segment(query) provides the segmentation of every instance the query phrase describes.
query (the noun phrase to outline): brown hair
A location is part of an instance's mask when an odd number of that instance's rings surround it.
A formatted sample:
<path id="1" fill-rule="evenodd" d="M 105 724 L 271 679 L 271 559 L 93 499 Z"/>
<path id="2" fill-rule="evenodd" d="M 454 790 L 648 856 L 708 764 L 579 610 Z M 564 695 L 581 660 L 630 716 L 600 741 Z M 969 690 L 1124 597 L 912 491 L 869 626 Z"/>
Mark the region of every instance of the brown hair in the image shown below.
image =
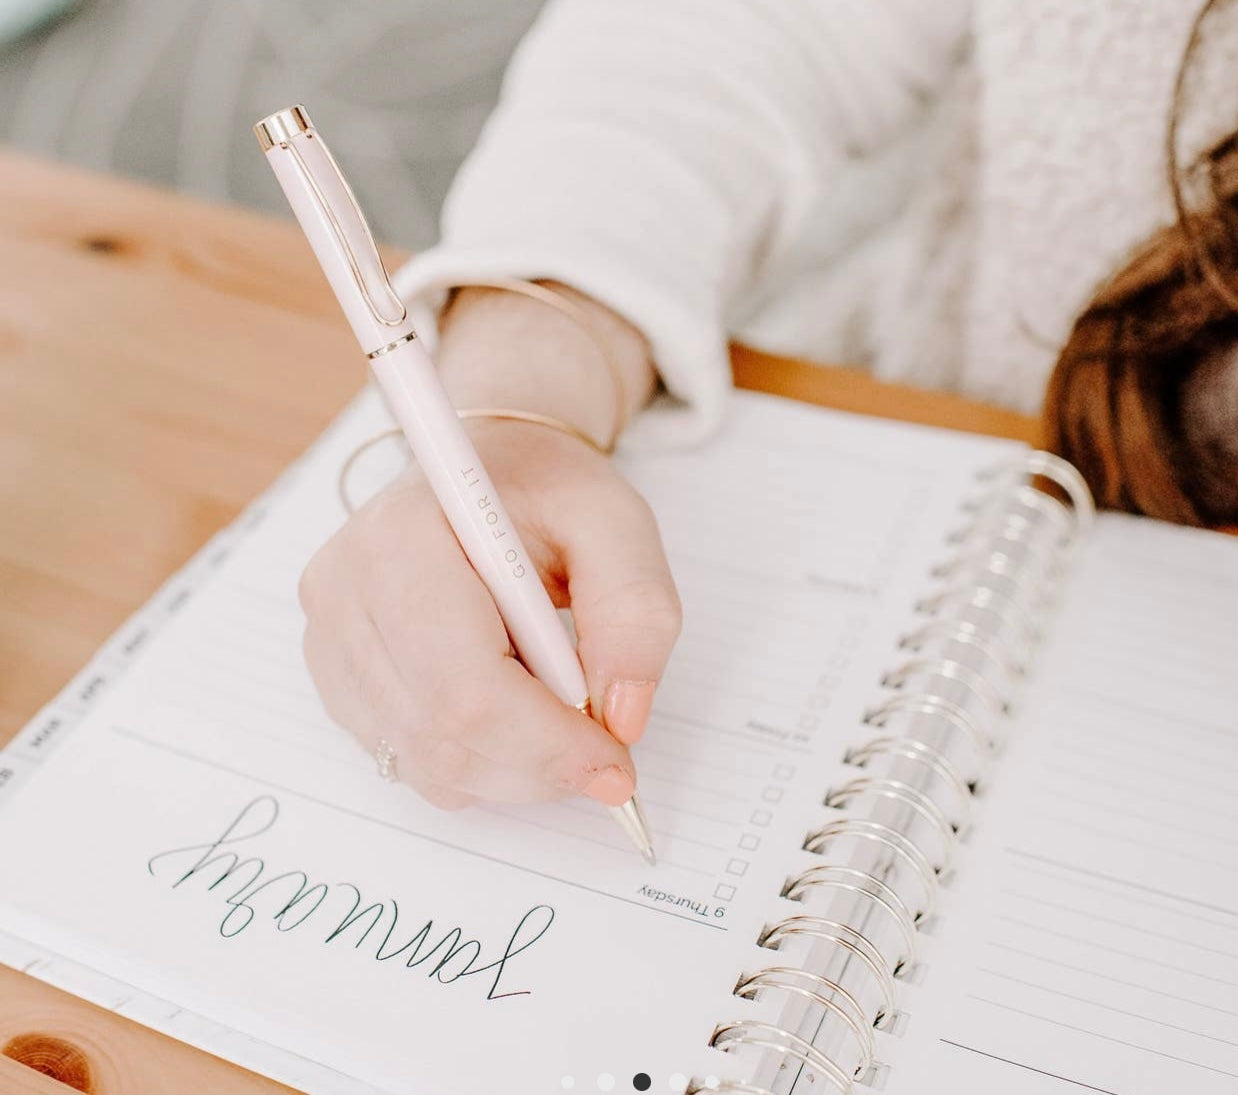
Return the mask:
<path id="1" fill-rule="evenodd" d="M 1177 157 L 1177 139 L 1187 70 L 1200 42 L 1202 26 L 1219 1 L 1208 0 L 1196 17 L 1176 80 L 1167 135 L 1167 163 L 1178 222 L 1154 236 L 1108 284 L 1102 287 L 1075 323 L 1050 380 L 1043 411 L 1047 445 L 1079 467 L 1101 505 L 1187 524 L 1210 524 L 1233 520 L 1238 509 L 1238 420 L 1228 423 L 1233 443 L 1225 444 L 1224 424 L 1200 427 L 1200 383 L 1215 384 L 1227 365 L 1238 370 L 1238 324 L 1238 198 L 1238 132 L 1203 153 L 1189 171 L 1191 179 L 1203 182 L 1210 195 L 1202 212 L 1188 212 Z"/>

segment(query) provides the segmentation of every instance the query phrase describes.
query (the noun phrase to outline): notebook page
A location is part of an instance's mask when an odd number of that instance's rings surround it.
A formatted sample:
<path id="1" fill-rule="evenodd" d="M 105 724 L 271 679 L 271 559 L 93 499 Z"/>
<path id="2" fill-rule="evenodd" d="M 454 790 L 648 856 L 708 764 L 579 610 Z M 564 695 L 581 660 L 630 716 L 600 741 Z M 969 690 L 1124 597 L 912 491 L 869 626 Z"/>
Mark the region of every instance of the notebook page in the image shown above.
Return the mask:
<path id="1" fill-rule="evenodd" d="M 356 1077 L 382 1091 L 476 1092 L 527 1077 L 529 1091 L 549 1090 L 567 1075 L 691 1072 L 716 1021 L 735 1007 L 729 992 L 826 785 L 822 774 L 854 731 L 829 718 L 830 703 L 870 690 L 894 626 L 918 592 L 976 470 L 1013 451 L 1007 444 L 832 415 L 755 396 L 738 398 L 724 439 L 697 452 L 633 457 L 627 469 L 656 508 L 688 620 L 635 763 L 660 856 L 657 869 L 644 867 L 601 808 L 581 800 L 532 808 L 497 806 L 444 815 L 375 776 L 373 759 L 324 717 L 300 660 L 295 582 L 308 556 L 342 519 L 334 482 L 346 452 L 386 424 L 376 400 L 367 396 L 272 499 L 244 519 L 244 534 L 209 550 L 194 566 L 208 575 L 197 594 L 170 598 L 159 629 L 137 620 L 17 742 L 13 755 L 35 769 L 0 810 L 0 860 L 8 883 L 0 894 L 0 929 L 164 999 L 179 1010 L 240 1031 L 329 1071 L 276 1071 L 312 1090 L 337 1090 L 327 1072 Z M 709 1054 L 701 1070 L 726 1068 Z"/>
<path id="2" fill-rule="evenodd" d="M 1117 515 L 1105 515 L 1076 559 L 1050 639 L 1042 650 L 949 909 L 942 914 L 942 938 L 920 993 L 908 1002 L 915 1049 L 896 1070 L 892 1093 L 1010 1092 L 1014 1095 L 1068 1095 L 1092 1091 L 1117 1095 L 1232 1095 L 1238 1085 L 1238 696 L 1238 540 Z"/>

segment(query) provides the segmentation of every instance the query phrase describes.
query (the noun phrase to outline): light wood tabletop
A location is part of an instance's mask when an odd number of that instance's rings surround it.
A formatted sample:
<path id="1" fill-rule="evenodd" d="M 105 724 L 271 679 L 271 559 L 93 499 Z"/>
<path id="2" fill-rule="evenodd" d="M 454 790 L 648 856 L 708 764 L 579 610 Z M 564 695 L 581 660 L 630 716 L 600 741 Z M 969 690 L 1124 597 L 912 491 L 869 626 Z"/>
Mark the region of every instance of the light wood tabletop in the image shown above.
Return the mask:
<path id="1" fill-rule="evenodd" d="M 80 668 L 107 636 L 311 441 L 365 380 L 353 340 L 300 233 L 292 224 L 0 151 L 0 491 L 0 745 L 7 741 Z M 21 1095 L 54 1095 L 74 1088 L 102 1095 L 146 1095 L 171 1090 L 250 1095 L 287 1089 L 96 1008 L 11 969 L 0 967 L 0 1090 Z M 732 358 L 739 385 L 852 411 L 1032 441 L 1038 425 L 1026 417 L 951 396 L 878 383 L 858 371 L 777 359 L 737 346 Z"/>

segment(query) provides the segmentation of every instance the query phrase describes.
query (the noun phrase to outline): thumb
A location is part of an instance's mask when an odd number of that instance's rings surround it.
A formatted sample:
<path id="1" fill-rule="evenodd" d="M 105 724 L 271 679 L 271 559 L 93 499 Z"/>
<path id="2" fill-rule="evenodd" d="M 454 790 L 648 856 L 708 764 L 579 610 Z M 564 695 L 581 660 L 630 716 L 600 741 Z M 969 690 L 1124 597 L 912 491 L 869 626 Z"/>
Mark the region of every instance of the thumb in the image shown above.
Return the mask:
<path id="1" fill-rule="evenodd" d="M 589 687 L 592 711 L 619 742 L 630 745 L 640 738 L 648 720 L 654 694 L 681 628 L 681 607 L 651 509 L 627 484 L 619 480 L 616 491 L 598 492 L 585 512 L 580 512 L 561 544 L 579 653 Z"/>

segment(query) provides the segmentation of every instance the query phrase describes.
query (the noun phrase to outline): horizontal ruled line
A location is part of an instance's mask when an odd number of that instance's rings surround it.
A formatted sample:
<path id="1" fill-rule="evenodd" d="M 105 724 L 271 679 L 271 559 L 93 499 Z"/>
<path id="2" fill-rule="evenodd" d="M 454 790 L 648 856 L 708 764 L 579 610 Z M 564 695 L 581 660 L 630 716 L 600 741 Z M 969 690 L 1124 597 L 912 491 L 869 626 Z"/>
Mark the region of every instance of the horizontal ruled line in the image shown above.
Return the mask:
<path id="1" fill-rule="evenodd" d="M 1210 1011 L 1238 1018 L 1238 1012 L 1207 1003 L 1199 1000 L 1166 992 L 1160 987 L 1127 980 L 1086 967 L 1063 961 L 1059 959 L 1007 944 L 989 940 L 985 945 L 1020 955 L 1053 966 L 1150 993 L 1160 998 L 1168 999 Z"/>
<path id="2" fill-rule="evenodd" d="M 981 1056 L 1075 1086 L 1090 1091 L 1096 1092 L 1100 1095 L 1119 1095 L 1119 1093 L 1058 1074 L 1021 1062 L 1007 1058 L 944 1038 L 939 1038 L 941 1043 Z"/>
<path id="3" fill-rule="evenodd" d="M 1179 893 L 1154 887 L 1144 884 L 1034 853 L 1025 850 L 1007 846 L 1006 851 L 1012 855 L 1041 862 L 1080 874 L 1121 885 L 1138 891 L 1172 899 L 1201 908 L 1238 918 L 1238 910 L 1187 897 Z"/>
<path id="4" fill-rule="evenodd" d="M 1232 1047 L 1238 1047 L 1238 1041 L 1204 1033 L 1193 1028 L 1174 1024 L 1146 1015 L 1023 979 L 985 967 L 978 967 L 978 972 L 1043 992 L 1144 1022 L 1170 1030 Z"/>
<path id="5" fill-rule="evenodd" d="M 1033 1012 L 1021 1009 L 970 993 L 969 998 L 979 1002 L 1047 1023 L 1052 1025 L 1159 1057 L 1187 1065 L 1212 1073 L 1238 1079 L 1238 1073 L 1203 1064 L 1193 1059 L 1179 1056 L 1087 1029 Z"/>
<path id="6" fill-rule="evenodd" d="M 1186 976 L 1190 976 L 1228 987 L 1238 987 L 1233 981 L 1185 968 L 1182 964 L 1163 962 L 1144 955 L 1083 938 L 1076 933 L 1070 933 L 1053 930 L 1038 924 L 999 914 L 992 919 L 1039 932 L 1080 945 L 1113 954 L 1138 962 L 1173 971 Z"/>

